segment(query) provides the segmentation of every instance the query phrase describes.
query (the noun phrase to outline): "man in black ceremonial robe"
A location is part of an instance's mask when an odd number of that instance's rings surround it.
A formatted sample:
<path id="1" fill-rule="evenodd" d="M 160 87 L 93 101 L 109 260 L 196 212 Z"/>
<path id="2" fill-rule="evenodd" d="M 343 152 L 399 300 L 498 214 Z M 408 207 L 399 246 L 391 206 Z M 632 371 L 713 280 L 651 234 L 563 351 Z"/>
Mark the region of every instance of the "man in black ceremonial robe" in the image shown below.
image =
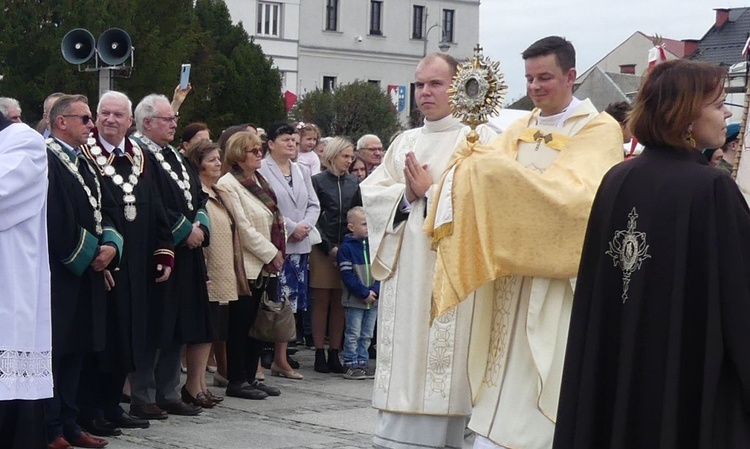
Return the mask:
<path id="1" fill-rule="evenodd" d="M 147 164 L 145 152 L 133 141 L 125 136 L 132 122 L 132 104 L 127 96 L 117 91 L 108 91 L 101 96 L 97 109 L 96 129 L 86 145 L 82 147 L 82 153 L 96 168 L 103 179 L 103 185 L 111 194 L 117 204 L 116 211 L 125 241 L 124 254 L 118 270 L 110 273 L 115 284 L 108 294 L 107 311 L 107 341 L 103 352 L 86 358 L 79 391 L 80 422 L 90 433 L 100 436 L 115 436 L 121 433 L 120 428 L 149 428 L 148 420 L 134 417 L 124 411 L 119 404 L 124 383 L 128 373 L 136 369 L 134 354 L 143 354 L 149 345 L 148 324 L 153 317 L 150 312 L 152 303 L 162 301 L 161 283 L 168 279 L 174 262 L 171 233 L 156 184 L 156 167 Z"/>
<path id="2" fill-rule="evenodd" d="M 54 383 L 54 397 L 45 401 L 48 440 L 52 449 L 65 448 L 70 444 L 81 447 L 104 447 L 108 442 L 83 432 L 76 422 L 78 411 L 76 397 L 84 355 L 103 350 L 105 339 L 105 269 L 115 269 L 123 252 L 123 239 L 118 231 L 114 201 L 101 185 L 101 180 L 95 170 L 75 149 L 86 142 L 93 124 L 86 96 L 66 96 L 60 98 L 52 109 L 50 119 L 52 137 L 47 140 L 49 166 L 48 209 L 49 246 L 51 279 L 52 335 L 52 367 Z"/>
<path id="3" fill-rule="evenodd" d="M 165 295 L 159 306 L 157 326 L 151 340 L 159 349 L 158 358 L 152 371 L 137 369 L 130 377 L 132 392 L 131 410 L 136 406 L 154 401 L 158 407 L 170 414 L 181 415 L 195 415 L 202 411 L 201 407 L 183 401 L 179 391 L 180 373 L 180 357 L 182 346 L 188 344 L 187 355 L 190 366 L 190 344 L 207 343 L 213 341 L 213 329 L 209 313 L 208 291 L 206 283 L 208 279 L 202 247 L 209 245 L 210 225 L 205 206 L 208 196 L 202 189 L 197 172 L 169 142 L 174 139 L 177 118 L 169 101 L 162 95 L 151 94 L 141 100 L 134 111 L 138 131 L 131 136 L 144 150 L 148 157 L 148 162 L 158 174 L 157 184 L 172 232 L 172 238 L 175 248 L 175 268 L 169 280 L 165 284 Z"/>

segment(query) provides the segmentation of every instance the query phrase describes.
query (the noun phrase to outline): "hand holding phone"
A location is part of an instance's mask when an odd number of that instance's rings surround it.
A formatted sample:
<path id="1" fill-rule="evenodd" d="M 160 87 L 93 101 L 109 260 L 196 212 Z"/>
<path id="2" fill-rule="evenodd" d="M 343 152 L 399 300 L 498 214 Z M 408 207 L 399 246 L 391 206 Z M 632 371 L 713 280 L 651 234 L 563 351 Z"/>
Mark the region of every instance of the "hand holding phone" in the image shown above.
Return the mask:
<path id="1" fill-rule="evenodd" d="M 185 91 L 188 87 L 190 75 L 191 64 L 182 64 L 181 68 L 180 83 L 180 88 Z"/>

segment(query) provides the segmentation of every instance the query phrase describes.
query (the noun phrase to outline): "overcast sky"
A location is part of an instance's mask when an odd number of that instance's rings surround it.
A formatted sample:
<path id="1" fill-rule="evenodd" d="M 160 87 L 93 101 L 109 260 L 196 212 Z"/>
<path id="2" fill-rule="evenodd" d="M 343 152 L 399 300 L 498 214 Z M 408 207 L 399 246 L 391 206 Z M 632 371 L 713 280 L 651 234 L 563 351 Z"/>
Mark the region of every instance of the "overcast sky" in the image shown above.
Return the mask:
<path id="1" fill-rule="evenodd" d="M 480 40 L 485 55 L 500 63 L 509 91 L 506 100 L 516 99 L 525 93 L 524 67 L 520 54 L 529 45 L 540 38 L 550 35 L 563 36 L 573 43 L 577 52 L 577 70 L 580 75 L 635 32 L 640 31 L 646 34 L 658 34 L 671 39 L 699 39 L 709 30 L 715 19 L 714 8 L 739 7 L 749 6 L 746 0 L 614 0 L 481 0 L 480 11 Z M 643 64 L 647 62 L 647 55 L 643 54 Z"/>

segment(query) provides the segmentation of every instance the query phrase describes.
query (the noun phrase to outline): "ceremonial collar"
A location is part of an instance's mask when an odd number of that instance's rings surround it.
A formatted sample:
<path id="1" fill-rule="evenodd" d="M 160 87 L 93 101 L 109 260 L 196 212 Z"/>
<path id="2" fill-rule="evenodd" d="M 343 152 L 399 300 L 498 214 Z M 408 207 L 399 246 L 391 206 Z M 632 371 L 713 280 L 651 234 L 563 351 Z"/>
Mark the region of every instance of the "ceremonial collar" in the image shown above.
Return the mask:
<path id="1" fill-rule="evenodd" d="M 78 154 L 74 148 L 65 142 L 58 138 L 53 136 L 52 139 L 56 142 L 57 142 L 73 161 L 75 160 Z"/>
<path id="2" fill-rule="evenodd" d="M 115 146 L 103 139 L 98 134 L 98 129 L 95 127 L 92 131 L 93 136 L 96 140 L 97 145 L 101 148 L 104 156 L 108 158 L 110 163 L 112 162 L 112 157 Z M 125 156 L 127 156 L 132 164 L 135 153 L 133 149 L 133 142 L 126 135 L 117 147 L 124 151 Z"/>
<path id="3" fill-rule="evenodd" d="M 448 131 L 460 128 L 460 127 L 464 126 L 460 121 L 460 120 L 452 115 L 449 115 L 441 119 L 434 121 L 424 120 L 423 132 L 431 133 Z"/>

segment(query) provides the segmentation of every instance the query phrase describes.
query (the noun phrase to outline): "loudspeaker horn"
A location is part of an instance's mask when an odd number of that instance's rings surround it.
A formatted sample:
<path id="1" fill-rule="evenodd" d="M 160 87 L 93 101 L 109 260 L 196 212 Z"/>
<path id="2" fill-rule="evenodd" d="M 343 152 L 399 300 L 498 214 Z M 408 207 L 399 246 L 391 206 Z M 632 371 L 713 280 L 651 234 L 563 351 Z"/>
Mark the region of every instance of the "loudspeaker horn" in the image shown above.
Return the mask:
<path id="1" fill-rule="evenodd" d="M 97 50 L 100 58 L 106 65 L 116 66 L 121 64 L 127 60 L 130 56 L 132 51 L 132 42 L 128 33 L 121 29 L 117 28 L 110 28 L 101 34 L 97 42 Z"/>
<path id="2" fill-rule="evenodd" d="M 95 54 L 95 41 L 93 36 L 88 30 L 80 28 L 76 28 L 67 33 L 62 40 L 61 45 L 61 51 L 63 56 L 66 61 L 72 64 L 84 64 Z"/>

